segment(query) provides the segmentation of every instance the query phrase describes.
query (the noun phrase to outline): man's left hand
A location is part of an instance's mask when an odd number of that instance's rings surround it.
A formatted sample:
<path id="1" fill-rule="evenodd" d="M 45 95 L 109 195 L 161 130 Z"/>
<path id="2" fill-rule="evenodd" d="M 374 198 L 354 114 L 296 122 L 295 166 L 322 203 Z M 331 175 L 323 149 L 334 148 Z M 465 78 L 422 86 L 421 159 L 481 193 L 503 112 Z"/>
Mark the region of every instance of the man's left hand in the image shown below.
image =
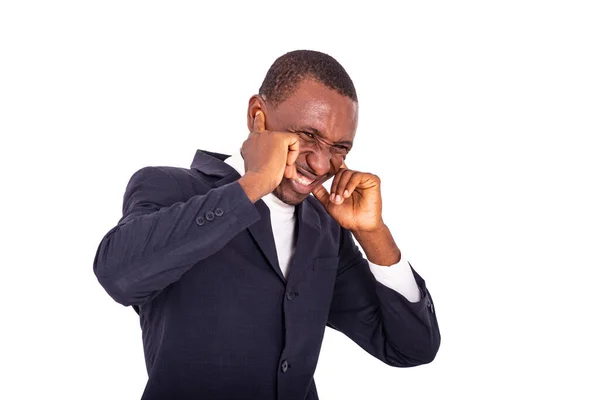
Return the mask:
<path id="1" fill-rule="evenodd" d="M 327 211 L 342 227 L 352 231 L 374 231 L 383 227 L 382 212 L 382 203 L 380 187 L 381 182 L 379 177 L 373 174 L 350 170 L 343 164 L 339 171 L 335 174 L 331 187 L 331 194 L 321 185 L 315 188 L 312 193 L 324 206 Z"/>

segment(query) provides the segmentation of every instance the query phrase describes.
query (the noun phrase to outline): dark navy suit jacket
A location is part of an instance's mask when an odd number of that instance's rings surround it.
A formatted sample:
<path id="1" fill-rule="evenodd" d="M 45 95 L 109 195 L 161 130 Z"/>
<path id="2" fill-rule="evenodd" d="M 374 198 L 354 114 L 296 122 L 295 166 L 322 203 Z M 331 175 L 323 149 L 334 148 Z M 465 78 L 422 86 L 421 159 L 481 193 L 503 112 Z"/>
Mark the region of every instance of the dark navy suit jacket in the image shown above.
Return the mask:
<path id="1" fill-rule="evenodd" d="M 197 151 L 190 169 L 170 167 L 144 167 L 132 176 L 124 194 L 123 216 L 101 241 L 94 262 L 94 271 L 99 281 L 112 298 L 123 305 L 134 307 L 140 318 L 147 370 L 149 377 L 142 399 L 317 400 L 318 396 L 313 378 L 326 326 L 342 332 L 373 356 L 394 367 L 410 367 L 432 361 L 438 351 L 440 336 L 432 300 L 422 278 L 413 269 L 423 300 L 412 304 L 398 293 L 376 281 L 349 232 L 338 225 L 312 195 L 297 206 L 297 242 L 287 281 L 279 268 L 268 209 L 262 200 L 252 204 L 238 182 L 239 174 L 223 161 L 227 155 Z"/>

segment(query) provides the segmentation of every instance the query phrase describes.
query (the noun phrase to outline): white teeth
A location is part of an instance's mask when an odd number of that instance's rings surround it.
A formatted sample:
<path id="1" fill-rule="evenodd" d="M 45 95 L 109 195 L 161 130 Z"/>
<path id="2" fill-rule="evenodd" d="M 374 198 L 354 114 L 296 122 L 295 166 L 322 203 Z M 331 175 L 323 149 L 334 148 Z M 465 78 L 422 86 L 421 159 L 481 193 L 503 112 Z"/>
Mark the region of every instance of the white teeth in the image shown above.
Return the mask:
<path id="1" fill-rule="evenodd" d="M 314 181 L 307 178 L 300 174 L 298 174 L 298 178 L 295 181 L 305 186 L 307 186 L 311 185 Z"/>

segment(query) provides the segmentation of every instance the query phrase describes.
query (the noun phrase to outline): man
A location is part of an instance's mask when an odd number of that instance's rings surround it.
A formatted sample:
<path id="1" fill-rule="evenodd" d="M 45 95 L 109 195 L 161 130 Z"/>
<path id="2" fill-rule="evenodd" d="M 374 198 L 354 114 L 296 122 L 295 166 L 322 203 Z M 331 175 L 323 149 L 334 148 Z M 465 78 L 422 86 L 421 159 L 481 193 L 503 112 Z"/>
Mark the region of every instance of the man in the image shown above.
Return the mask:
<path id="1" fill-rule="evenodd" d="M 403 258 L 381 215 L 382 203 L 378 176 L 351 170 L 343 162 L 352 146 L 358 119 L 358 103 L 353 83 L 341 65 L 330 56 L 314 51 L 293 51 L 277 59 L 268 72 L 258 94 L 250 97 L 247 120 L 250 133 L 239 154 L 229 156 L 198 150 L 190 168 L 146 167 L 134 173 L 125 191 L 122 219 L 100 242 L 93 268 L 102 286 L 120 304 L 133 306 L 140 316 L 149 379 L 142 398 L 153 399 L 319 399 L 313 377 L 326 325 L 342 332 L 369 353 L 391 366 L 406 367 L 432 362 L 438 350 L 440 337 L 432 300 L 423 280 Z M 332 177 L 331 194 L 321 185 Z M 367 258 L 363 257 L 353 238 L 360 244 Z"/>

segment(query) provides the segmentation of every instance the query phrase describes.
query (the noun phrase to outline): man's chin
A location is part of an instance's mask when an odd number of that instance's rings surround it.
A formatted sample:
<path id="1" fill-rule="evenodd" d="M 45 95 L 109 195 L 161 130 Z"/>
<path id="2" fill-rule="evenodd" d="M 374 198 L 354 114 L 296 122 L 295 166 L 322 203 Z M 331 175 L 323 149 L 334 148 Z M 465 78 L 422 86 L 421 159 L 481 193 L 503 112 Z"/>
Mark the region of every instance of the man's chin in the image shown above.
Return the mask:
<path id="1" fill-rule="evenodd" d="M 299 204 L 310 195 L 310 192 L 306 193 L 300 193 L 294 189 L 294 186 L 290 179 L 284 178 L 280 185 L 272 193 L 283 202 L 290 205 L 294 205 L 294 206 Z"/>

